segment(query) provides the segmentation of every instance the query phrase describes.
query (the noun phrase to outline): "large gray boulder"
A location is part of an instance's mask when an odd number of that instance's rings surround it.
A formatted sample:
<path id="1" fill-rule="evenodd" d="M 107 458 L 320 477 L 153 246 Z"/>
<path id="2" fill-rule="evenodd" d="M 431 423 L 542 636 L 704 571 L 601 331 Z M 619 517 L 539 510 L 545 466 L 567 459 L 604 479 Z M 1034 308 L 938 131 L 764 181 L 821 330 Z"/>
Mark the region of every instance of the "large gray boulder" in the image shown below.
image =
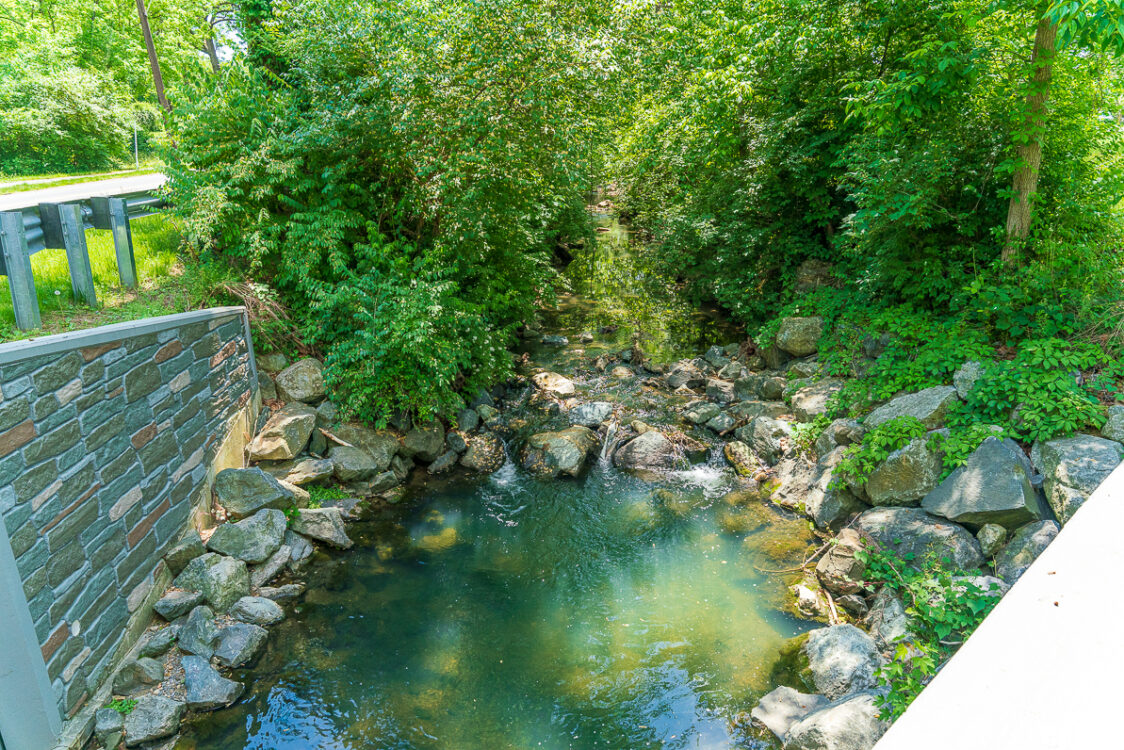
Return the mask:
<path id="1" fill-rule="evenodd" d="M 299 487 L 310 484 L 314 484 L 330 478 L 333 473 L 333 464 L 331 460 L 308 457 L 291 460 L 259 464 L 261 468 L 275 478 Z"/>
<path id="2" fill-rule="evenodd" d="M 263 508 L 274 508 L 282 510 L 296 506 L 299 495 L 292 486 L 287 486 L 257 467 L 244 469 L 226 469 L 219 472 L 215 479 L 213 489 L 220 505 L 227 510 L 228 515 L 237 519 L 248 517 Z"/>
<path id="3" fill-rule="evenodd" d="M 829 706 L 831 702 L 824 696 L 816 694 L 806 694 L 786 686 L 780 686 L 765 695 L 751 711 L 750 715 L 753 726 L 770 730 L 779 740 L 783 740 L 791 727 L 809 714 Z"/>
<path id="4" fill-rule="evenodd" d="M 163 558 L 173 575 L 178 575 L 191 560 L 205 553 L 205 547 L 198 532 L 193 529 L 187 533 L 184 539 L 175 545 L 172 549 L 165 553 Z"/>
<path id="5" fill-rule="evenodd" d="M 184 703 L 159 695 L 152 694 L 139 697 L 135 706 L 124 719 L 125 743 L 127 747 L 134 747 L 150 742 L 172 736 L 178 731 L 185 708 Z"/>
<path id="6" fill-rule="evenodd" d="M 218 662 L 224 666 L 233 668 L 243 666 L 251 662 L 261 651 L 267 641 L 269 632 L 261 626 L 249 623 L 236 622 L 221 629 L 218 635 L 214 655 Z"/>
<path id="7" fill-rule="evenodd" d="M 859 498 L 842 482 L 836 481 L 835 472 L 844 455 L 844 447 L 836 448 L 820 458 L 816 466 L 816 474 L 802 499 L 805 511 L 819 529 L 830 531 L 837 531 L 855 514 L 866 510 L 869 506 Z"/>
<path id="8" fill-rule="evenodd" d="M 727 404 L 736 400 L 735 387 L 732 381 L 715 378 L 709 378 L 706 384 L 706 394 L 708 398 L 723 404 Z"/>
<path id="9" fill-rule="evenodd" d="M 155 603 L 154 609 L 160 616 L 169 621 L 177 619 L 190 611 L 203 602 L 203 594 L 198 591 L 169 591 Z"/>
<path id="10" fill-rule="evenodd" d="M 1107 418 L 1105 423 L 1101 429 L 1101 435 L 1105 438 L 1112 441 L 1120 443 L 1124 443 L 1124 406 L 1114 405 L 1107 408 Z"/>
<path id="11" fill-rule="evenodd" d="M 910 634 L 910 621 L 901 598 L 893 589 L 884 586 L 877 591 L 864 622 L 864 624 L 880 649 L 885 650 L 908 638 Z"/>
<path id="12" fill-rule="evenodd" d="M 225 678 L 212 668 L 207 660 L 198 656 L 185 656 L 182 661 L 184 671 L 185 701 L 189 709 L 200 711 L 210 711 L 230 705 L 241 695 L 243 688 L 241 683 Z"/>
<path id="13" fill-rule="evenodd" d="M 822 457 L 838 447 L 861 443 L 866 431 L 862 424 L 854 420 L 846 419 L 836 419 L 817 437 L 814 446 L 817 455 Z"/>
<path id="14" fill-rule="evenodd" d="M 791 727 L 785 737 L 784 750 L 871 750 L 888 728 L 888 723 L 880 720 L 876 691 L 865 691 L 848 697 L 805 717 Z"/>
<path id="15" fill-rule="evenodd" d="M 146 690 L 151 686 L 160 683 L 164 677 L 164 669 L 162 663 L 150 657 L 142 657 L 137 659 L 129 660 L 122 666 L 114 677 L 112 688 L 114 695 L 131 695 Z"/>
<path id="16" fill-rule="evenodd" d="M 534 435 L 529 438 L 522 451 L 521 464 L 523 468 L 541 476 L 555 477 L 562 473 L 575 477 L 579 475 L 598 444 L 598 435 L 588 428 L 581 426 L 572 426 L 561 431 L 540 433 Z"/>
<path id="17" fill-rule="evenodd" d="M 174 581 L 175 587 L 190 591 L 197 591 L 203 594 L 204 599 L 219 611 L 224 612 L 241 597 L 249 594 L 250 584 L 249 572 L 244 561 L 211 552 L 203 555 L 192 561 Z"/>
<path id="18" fill-rule="evenodd" d="M 842 389 L 844 382 L 836 379 L 825 379 L 801 387 L 792 394 L 791 401 L 795 418 L 801 422 L 812 422 L 818 415 L 826 413 L 828 403 L 831 397 Z"/>
<path id="19" fill-rule="evenodd" d="M 467 449 L 460 459 L 461 465 L 470 470 L 485 473 L 495 472 L 503 466 L 506 456 L 503 444 L 494 434 L 479 434 L 466 437 Z"/>
<path id="20" fill-rule="evenodd" d="M 370 458 L 373 464 L 371 467 L 372 475 L 381 473 L 389 469 L 393 459 L 398 452 L 400 447 L 398 439 L 394 433 L 384 430 L 375 430 L 363 425 L 355 423 L 345 423 L 336 426 L 332 434 L 352 447 L 364 451 Z"/>
<path id="21" fill-rule="evenodd" d="M 287 524 L 285 514 L 279 510 L 267 508 L 260 510 L 252 516 L 238 522 L 222 524 L 216 528 L 207 543 L 207 548 L 214 552 L 233 557 L 249 563 L 260 563 L 266 560 L 278 550 L 282 543 Z"/>
<path id="22" fill-rule="evenodd" d="M 1114 441 L 1087 435 L 1078 435 L 1074 437 L 1055 440 L 1035 445 L 1032 458 L 1044 477 L 1043 488 L 1048 502 L 1059 522 L 1064 525 L 1092 493 L 1120 463 L 1124 454 L 1124 445 Z"/>
<path id="23" fill-rule="evenodd" d="M 636 437 L 619 447 L 614 454 L 613 461 L 618 468 L 627 469 L 672 469 L 680 465 L 681 461 L 673 444 L 665 435 L 657 430 L 651 430 Z"/>
<path id="24" fill-rule="evenodd" d="M 212 609 L 204 605 L 200 605 L 193 609 L 179 628 L 177 643 L 178 647 L 186 653 L 208 658 L 213 654 L 219 632 L 214 620 L 215 615 Z"/>
<path id="25" fill-rule="evenodd" d="M 1044 520 L 1030 523 L 1016 530 L 1011 539 L 995 557 L 995 570 L 997 575 L 1009 584 L 1014 584 L 1035 560 L 1058 535 L 1060 528 L 1056 521 Z"/>
<path id="26" fill-rule="evenodd" d="M 928 494 L 938 486 L 942 469 L 942 453 L 930 447 L 928 435 L 922 435 L 912 440 L 904 447 L 889 454 L 870 474 L 865 485 L 865 491 L 871 506 L 915 506 Z"/>
<path id="27" fill-rule="evenodd" d="M 855 527 L 864 535 L 876 542 L 883 548 L 892 552 L 918 566 L 930 558 L 947 568 L 971 571 L 983 565 L 984 559 L 978 542 L 968 530 L 961 526 L 916 508 L 882 507 L 868 510 L 859 515 Z"/>
<path id="28" fill-rule="evenodd" d="M 811 630 L 803 647 L 812 681 L 817 691 L 831 700 L 836 700 L 852 693 L 876 687 L 877 681 L 874 673 L 882 664 L 882 658 L 874 641 L 869 635 L 852 625 L 844 624 Z"/>
<path id="29" fill-rule="evenodd" d="M 426 424 L 417 424 L 403 436 L 400 451 L 402 455 L 424 463 L 429 463 L 433 461 L 445 451 L 445 430 L 439 421 L 433 421 Z"/>
<path id="30" fill-rule="evenodd" d="M 717 404 L 707 401 L 696 401 L 687 405 L 683 412 L 683 418 L 689 423 L 698 425 L 706 423 L 720 414 L 721 410 Z"/>
<path id="31" fill-rule="evenodd" d="M 586 427 L 596 427 L 610 417 L 613 411 L 613 404 L 601 401 L 580 404 L 569 411 L 568 416 L 571 424 Z"/>
<path id="32" fill-rule="evenodd" d="M 864 425 L 868 428 L 873 428 L 898 417 L 909 416 L 918 419 L 929 429 L 939 428 L 944 424 L 948 410 L 959 398 L 955 386 L 936 386 L 914 393 L 906 394 L 896 397 L 887 403 L 871 412 L 864 420 Z"/>
<path id="33" fill-rule="evenodd" d="M 316 424 L 316 410 L 304 403 L 294 402 L 286 405 L 271 415 L 262 429 L 250 443 L 247 449 L 250 460 L 286 460 L 295 458 L 303 451 Z"/>
<path id="34" fill-rule="evenodd" d="M 817 578 L 824 587 L 839 596 L 857 593 L 863 589 L 865 566 L 859 555 L 862 549 L 861 539 L 857 531 L 851 528 L 844 528 L 839 532 L 826 552 L 820 559 L 815 568 Z"/>
<path id="35" fill-rule="evenodd" d="M 1013 529 L 1043 517 L 1048 514 L 1032 483 L 1033 472 L 1029 460 L 1014 441 L 988 437 L 968 458 L 966 464 L 956 469 L 938 486 L 924 497 L 920 507 L 931 513 L 965 525 L 976 527 L 991 523 Z"/>
<path id="36" fill-rule="evenodd" d="M 962 399 L 966 399 L 984 372 L 983 365 L 977 361 L 968 361 L 955 372 L 953 378 L 953 383 L 958 395 Z"/>
<path id="37" fill-rule="evenodd" d="M 349 549 L 353 544 L 347 534 L 344 520 L 340 509 L 335 507 L 312 509 L 300 509 L 292 519 L 292 531 L 314 540 L 323 542 L 341 549 Z"/>
<path id="38" fill-rule="evenodd" d="M 824 321 L 822 317 L 787 317 L 782 320 L 776 336 L 776 344 L 779 349 L 795 357 L 804 357 L 815 353 L 818 348 L 818 342 L 823 332 Z"/>
<path id="39" fill-rule="evenodd" d="M 386 470 L 366 451 L 354 446 L 334 445 L 329 450 L 328 456 L 334 477 L 341 482 L 359 482 L 370 479 L 376 475 Z"/>
<path id="40" fill-rule="evenodd" d="M 747 444 L 766 462 L 771 465 L 775 464 L 779 459 L 788 453 L 791 447 L 792 429 L 791 425 L 787 422 L 767 417 L 759 417 L 754 419 L 748 424 L 735 430 L 735 437 L 742 442 Z"/>
<path id="41" fill-rule="evenodd" d="M 298 361 L 276 374 L 275 381 L 279 396 L 282 400 L 292 402 L 316 403 L 323 399 L 326 394 L 322 363 L 312 358 L 306 358 Z"/>

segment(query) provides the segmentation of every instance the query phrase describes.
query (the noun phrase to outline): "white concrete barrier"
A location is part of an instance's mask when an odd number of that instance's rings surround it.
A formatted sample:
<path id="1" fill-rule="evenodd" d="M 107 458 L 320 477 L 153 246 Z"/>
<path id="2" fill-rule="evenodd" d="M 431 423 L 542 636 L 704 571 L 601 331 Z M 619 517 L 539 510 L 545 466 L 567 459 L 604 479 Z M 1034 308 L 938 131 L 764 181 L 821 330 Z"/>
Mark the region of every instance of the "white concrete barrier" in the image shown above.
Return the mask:
<path id="1" fill-rule="evenodd" d="M 876 746 L 875 750 L 1062 750 L 1124 748 L 1124 687 L 1124 595 L 1118 582 L 1124 563 L 1124 468 L 1121 464 L 1093 494 L 951 660 Z"/>

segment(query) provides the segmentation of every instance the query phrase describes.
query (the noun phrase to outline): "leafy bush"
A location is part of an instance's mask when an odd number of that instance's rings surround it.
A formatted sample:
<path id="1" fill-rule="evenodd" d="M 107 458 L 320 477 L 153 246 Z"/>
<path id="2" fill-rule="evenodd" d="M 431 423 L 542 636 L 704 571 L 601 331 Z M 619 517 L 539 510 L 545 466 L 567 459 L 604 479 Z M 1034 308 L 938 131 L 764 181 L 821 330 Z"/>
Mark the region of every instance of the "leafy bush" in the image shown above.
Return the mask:
<path id="1" fill-rule="evenodd" d="M 948 570 L 948 560 L 906 560 L 889 551 L 867 548 L 856 555 L 865 564 L 867 581 L 873 585 L 885 585 L 902 598 L 909 620 L 909 636 L 896 645 L 894 658 L 878 670 L 876 677 L 889 690 L 877 699 L 882 719 L 892 721 L 897 719 L 936 673 L 937 669 L 967 638 L 999 602 L 998 592 L 985 590 L 970 580 L 956 579 L 967 574 Z"/>
<path id="2" fill-rule="evenodd" d="M 835 473 L 835 482 L 846 481 L 860 485 L 864 485 L 872 471 L 893 452 L 904 447 L 912 440 L 925 434 L 928 430 L 920 420 L 909 416 L 900 416 L 879 425 L 868 432 L 859 445 L 849 446 Z"/>
<path id="3" fill-rule="evenodd" d="M 295 314 L 306 341 L 326 352 L 326 377 L 346 414 L 378 422 L 403 409 L 422 416 L 456 411 L 464 393 L 508 375 L 512 364 L 506 351 L 514 329 L 552 290 L 551 256 L 557 243 L 589 236 L 585 208 L 611 56 L 603 38 L 603 9 L 595 3 L 541 3 L 524 0 L 440 3 L 430 0 L 386 4 L 316 1 L 277 7 L 256 43 L 274 45 L 258 55 L 283 69 L 273 72 L 239 61 L 228 66 L 220 86 L 200 92 L 175 112 L 178 147 L 170 156 L 171 191 L 185 218 L 191 244 L 203 256 L 220 256 L 275 288 Z"/>

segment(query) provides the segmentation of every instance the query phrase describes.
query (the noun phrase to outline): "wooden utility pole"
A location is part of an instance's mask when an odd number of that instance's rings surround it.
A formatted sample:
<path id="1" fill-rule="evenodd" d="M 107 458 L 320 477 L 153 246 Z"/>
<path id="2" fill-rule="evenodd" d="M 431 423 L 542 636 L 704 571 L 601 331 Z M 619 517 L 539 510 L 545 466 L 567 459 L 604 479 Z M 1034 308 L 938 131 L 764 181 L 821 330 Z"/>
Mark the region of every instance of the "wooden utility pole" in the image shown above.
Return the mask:
<path id="1" fill-rule="evenodd" d="M 1020 248 L 1029 235 L 1031 223 L 1031 205 L 1037 190 L 1038 177 L 1042 159 L 1042 144 L 1046 126 L 1046 105 L 1052 77 L 1052 67 L 1056 53 L 1057 23 L 1049 18 L 1042 18 L 1037 25 L 1031 64 L 1032 70 L 1026 97 L 1021 130 L 1018 134 L 1017 155 L 1018 165 L 1012 181 L 1012 190 L 1006 227 L 1006 242 L 1002 252 L 1002 259 L 1008 265 L 1014 265 Z"/>
<path id="2" fill-rule="evenodd" d="M 171 112 L 171 107 L 166 98 L 163 81 L 158 58 L 154 45 L 147 14 L 143 0 L 136 0 L 136 4 L 139 18 L 144 37 L 158 101 L 161 107 L 167 112 Z"/>

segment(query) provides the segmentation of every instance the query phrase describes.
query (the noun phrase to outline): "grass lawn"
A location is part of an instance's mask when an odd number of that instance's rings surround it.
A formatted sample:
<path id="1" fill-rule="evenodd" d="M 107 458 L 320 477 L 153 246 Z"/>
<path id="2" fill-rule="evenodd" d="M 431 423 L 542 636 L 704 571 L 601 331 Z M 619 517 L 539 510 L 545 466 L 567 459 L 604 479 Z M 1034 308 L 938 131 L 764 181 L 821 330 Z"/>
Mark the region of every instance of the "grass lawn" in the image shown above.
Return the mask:
<path id="1" fill-rule="evenodd" d="M 107 230 L 87 230 L 86 235 L 99 307 L 94 310 L 77 301 L 72 294 L 66 255 L 63 249 L 44 250 L 32 256 L 32 266 L 43 327 L 30 332 L 16 329 L 7 277 L 0 277 L 0 342 L 33 337 L 190 310 L 191 297 L 183 265 L 176 254 L 180 244 L 180 232 L 175 220 L 165 215 L 158 214 L 132 221 L 135 257 L 139 282 L 138 289 L 131 290 L 120 287 L 111 232 Z"/>

